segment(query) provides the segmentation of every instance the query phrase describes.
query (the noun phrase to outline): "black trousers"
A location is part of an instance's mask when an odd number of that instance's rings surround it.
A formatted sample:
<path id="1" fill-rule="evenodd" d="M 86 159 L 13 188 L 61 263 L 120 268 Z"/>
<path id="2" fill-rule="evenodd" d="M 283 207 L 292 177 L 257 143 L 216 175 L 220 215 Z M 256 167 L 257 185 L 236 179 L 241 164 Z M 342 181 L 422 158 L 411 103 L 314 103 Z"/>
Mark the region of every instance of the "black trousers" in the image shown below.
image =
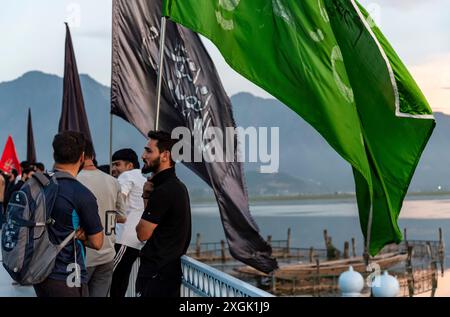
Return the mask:
<path id="1" fill-rule="evenodd" d="M 89 297 L 89 292 L 87 284 L 81 284 L 80 288 L 73 287 L 69 287 L 66 281 L 55 280 L 51 279 L 46 279 L 45 281 L 39 284 L 33 285 L 34 289 L 36 293 L 37 297 L 48 297 L 46 298 L 53 297 Z"/>
<path id="2" fill-rule="evenodd" d="M 153 272 L 153 270 L 145 264 L 145 260 L 141 259 L 141 264 L 136 283 L 136 291 L 137 297 L 146 297 L 169 298 L 180 298 L 180 289 L 182 281 L 182 277 L 181 264 L 179 260 L 166 266 L 158 272 Z"/>
<path id="3" fill-rule="evenodd" d="M 111 286 L 110 293 L 110 297 L 115 298 L 124 298 L 128 288 L 130 275 L 133 265 L 139 256 L 140 251 L 136 249 L 123 245 L 115 244 L 116 254 L 114 261 L 114 269 Z"/>

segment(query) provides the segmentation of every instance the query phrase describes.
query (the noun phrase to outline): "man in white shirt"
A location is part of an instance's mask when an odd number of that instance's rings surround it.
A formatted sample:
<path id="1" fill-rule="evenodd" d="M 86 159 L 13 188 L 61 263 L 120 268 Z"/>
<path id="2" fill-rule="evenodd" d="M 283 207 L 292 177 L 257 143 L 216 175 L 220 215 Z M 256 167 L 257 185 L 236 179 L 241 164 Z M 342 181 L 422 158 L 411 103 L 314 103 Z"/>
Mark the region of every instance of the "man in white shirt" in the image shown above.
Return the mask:
<path id="1" fill-rule="evenodd" d="M 111 286 L 114 264 L 114 259 L 116 254 L 115 247 L 115 232 L 116 222 L 125 222 L 126 218 L 122 201 L 119 182 L 111 176 L 100 171 L 94 164 L 95 154 L 91 141 L 86 141 L 85 154 L 85 162 L 83 170 L 77 175 L 77 180 L 89 189 L 93 193 L 97 200 L 99 214 L 104 230 L 104 240 L 103 247 L 99 250 L 87 249 L 86 260 L 88 279 L 89 297 L 107 297 Z"/>
<path id="2" fill-rule="evenodd" d="M 144 210 L 144 204 L 142 196 L 144 186 L 146 179 L 141 172 L 137 154 L 131 149 L 122 149 L 113 154 L 112 161 L 112 175 L 117 177 L 120 185 L 122 198 L 124 202 L 127 219 L 125 223 L 116 225 L 116 243 L 115 247 L 117 253 L 114 262 L 114 271 L 110 294 L 114 298 L 124 297 L 128 287 L 129 277 L 134 263 L 139 256 L 140 251 L 144 244 L 138 240 L 135 228 L 140 220 Z"/>

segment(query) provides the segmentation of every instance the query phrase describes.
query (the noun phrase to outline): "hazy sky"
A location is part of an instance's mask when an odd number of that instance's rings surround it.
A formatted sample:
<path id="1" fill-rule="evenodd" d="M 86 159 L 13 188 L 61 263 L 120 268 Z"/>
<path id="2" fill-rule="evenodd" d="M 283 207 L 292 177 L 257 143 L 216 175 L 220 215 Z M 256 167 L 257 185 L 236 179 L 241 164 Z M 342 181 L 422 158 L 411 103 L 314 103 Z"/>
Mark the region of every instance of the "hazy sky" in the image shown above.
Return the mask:
<path id="1" fill-rule="evenodd" d="M 72 26 L 72 33 L 80 73 L 88 74 L 105 85 L 110 85 L 111 53 L 111 0 L 1 0 L 2 8 L 0 15 L 0 82 L 12 80 L 31 70 L 38 70 L 62 76 L 65 32 L 63 22 L 68 19 L 79 27 Z M 450 0 L 361 0 L 362 4 L 373 14 L 391 43 L 407 65 L 428 98 L 434 111 L 443 111 L 450 114 L 450 20 L 448 16 L 450 9 Z M 227 92 L 231 95 L 241 91 L 248 91 L 260 96 L 268 96 L 268 94 L 256 87 L 229 68 L 213 45 L 206 40 L 204 41 L 218 69 Z"/>

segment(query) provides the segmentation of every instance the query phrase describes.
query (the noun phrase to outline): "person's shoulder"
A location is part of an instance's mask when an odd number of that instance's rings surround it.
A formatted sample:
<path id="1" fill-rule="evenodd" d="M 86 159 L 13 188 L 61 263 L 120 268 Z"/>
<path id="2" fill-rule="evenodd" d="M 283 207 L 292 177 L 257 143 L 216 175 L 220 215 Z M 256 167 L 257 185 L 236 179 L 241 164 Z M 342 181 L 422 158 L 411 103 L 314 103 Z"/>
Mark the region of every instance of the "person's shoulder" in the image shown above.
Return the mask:
<path id="1" fill-rule="evenodd" d="M 133 169 L 135 170 L 126 171 L 122 173 L 119 177 L 119 181 L 130 181 L 134 183 L 140 184 L 144 182 L 145 184 L 146 179 L 142 174 L 141 170 L 137 169 Z"/>
<path id="2" fill-rule="evenodd" d="M 165 186 L 163 186 L 164 188 L 179 191 L 187 191 L 187 187 L 186 186 L 179 178 L 175 176 L 176 177 L 172 177 L 166 182 Z"/>
<path id="3" fill-rule="evenodd" d="M 130 180 L 132 176 L 131 171 L 125 171 L 123 172 L 119 175 L 118 180 L 119 182 L 126 181 Z"/>
<path id="4" fill-rule="evenodd" d="M 73 179 L 68 181 L 67 185 L 73 187 L 73 191 L 76 197 L 82 199 L 92 199 L 96 200 L 94 194 L 90 191 L 91 190 L 87 187 L 77 179 Z"/>
<path id="5" fill-rule="evenodd" d="M 139 169 L 136 169 L 129 171 L 130 175 L 134 178 L 138 180 L 146 180 L 146 179 L 142 173 L 143 172 Z"/>
<path id="6" fill-rule="evenodd" d="M 96 170 L 96 177 L 102 178 L 105 182 L 114 183 L 118 183 L 118 180 L 112 176 L 100 170 Z"/>

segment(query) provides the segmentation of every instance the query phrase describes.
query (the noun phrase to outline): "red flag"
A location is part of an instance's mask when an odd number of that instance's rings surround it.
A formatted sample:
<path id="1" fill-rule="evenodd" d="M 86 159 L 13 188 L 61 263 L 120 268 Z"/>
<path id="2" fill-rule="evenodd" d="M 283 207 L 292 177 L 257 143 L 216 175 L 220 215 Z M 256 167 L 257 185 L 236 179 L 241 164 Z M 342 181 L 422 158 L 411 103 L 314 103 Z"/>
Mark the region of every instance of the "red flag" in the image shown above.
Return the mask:
<path id="1" fill-rule="evenodd" d="M 9 136 L 6 144 L 4 149 L 2 157 L 0 161 L 0 169 L 7 173 L 11 173 L 12 169 L 16 169 L 20 176 L 21 172 L 20 163 L 18 158 L 13 140 L 11 136 Z"/>

